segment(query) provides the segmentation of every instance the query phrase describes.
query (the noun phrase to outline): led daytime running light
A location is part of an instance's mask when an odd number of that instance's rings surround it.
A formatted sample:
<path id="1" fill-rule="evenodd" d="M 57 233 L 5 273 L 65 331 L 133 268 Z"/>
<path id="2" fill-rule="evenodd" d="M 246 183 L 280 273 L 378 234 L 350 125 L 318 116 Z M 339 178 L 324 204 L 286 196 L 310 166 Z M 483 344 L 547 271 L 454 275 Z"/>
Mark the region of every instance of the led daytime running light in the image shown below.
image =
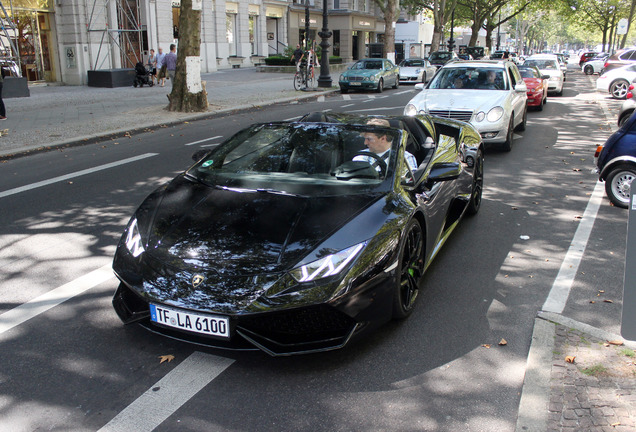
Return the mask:
<path id="1" fill-rule="evenodd" d="M 140 255 L 145 251 L 138 227 L 137 220 L 135 217 L 132 221 L 127 232 L 125 244 L 130 253 L 136 258 Z"/>
<path id="2" fill-rule="evenodd" d="M 292 276 L 299 282 L 308 282 L 317 279 L 332 276 L 341 272 L 363 248 L 367 244 L 365 242 L 339 252 L 328 256 L 321 259 L 300 267 L 292 271 Z"/>

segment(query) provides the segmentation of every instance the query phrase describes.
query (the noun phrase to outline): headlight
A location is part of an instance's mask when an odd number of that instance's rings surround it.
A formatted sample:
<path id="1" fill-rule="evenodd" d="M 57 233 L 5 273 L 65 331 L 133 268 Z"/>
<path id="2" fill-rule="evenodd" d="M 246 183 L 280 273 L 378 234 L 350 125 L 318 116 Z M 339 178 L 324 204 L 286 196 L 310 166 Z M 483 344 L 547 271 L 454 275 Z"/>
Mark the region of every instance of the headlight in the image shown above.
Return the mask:
<path id="1" fill-rule="evenodd" d="M 298 282 L 309 282 L 318 279 L 333 276 L 339 274 L 355 257 L 367 244 L 364 242 L 341 251 L 327 256 L 311 263 L 298 267 L 290 271 L 291 276 Z"/>
<path id="2" fill-rule="evenodd" d="M 143 246 L 143 242 L 138 228 L 137 218 L 133 218 L 128 226 L 125 243 L 127 248 L 133 257 L 137 257 L 142 254 L 145 250 Z"/>
<path id="3" fill-rule="evenodd" d="M 488 121 L 493 122 L 495 122 L 499 120 L 503 116 L 504 112 L 503 108 L 499 107 L 493 107 L 488 113 L 487 117 Z"/>
<path id="4" fill-rule="evenodd" d="M 486 115 L 483 111 L 480 111 L 475 117 L 475 121 L 478 122 L 479 122 L 483 121 Z"/>
<path id="5" fill-rule="evenodd" d="M 417 113 L 417 109 L 414 105 L 409 103 L 410 104 L 407 104 L 404 110 L 404 115 L 411 116 L 415 116 Z"/>

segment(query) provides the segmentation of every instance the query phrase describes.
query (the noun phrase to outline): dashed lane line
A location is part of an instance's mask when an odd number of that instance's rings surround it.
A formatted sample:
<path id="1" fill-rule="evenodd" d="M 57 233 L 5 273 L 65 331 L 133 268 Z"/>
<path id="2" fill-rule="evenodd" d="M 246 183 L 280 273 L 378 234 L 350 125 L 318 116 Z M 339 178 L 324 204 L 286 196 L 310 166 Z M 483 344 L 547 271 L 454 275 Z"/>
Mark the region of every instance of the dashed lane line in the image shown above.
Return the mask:
<path id="1" fill-rule="evenodd" d="M 230 359 L 199 352 L 194 352 L 179 365 L 161 379 L 130 405 L 122 411 L 107 424 L 98 431 L 100 432 L 148 432 L 152 431 L 231 365 L 235 361 Z"/>
<path id="2" fill-rule="evenodd" d="M 0 341 L 3 334 L 17 326 L 82 293 L 114 277 L 111 264 L 102 267 L 50 291 L 16 307 L 0 315 Z"/>
<path id="3" fill-rule="evenodd" d="M 185 144 L 185 146 L 190 146 L 213 140 L 215 140 L 223 137 L 221 136 L 215 136 L 213 137 L 212 137 L 200 140 Z"/>
<path id="4" fill-rule="evenodd" d="M 2 198 L 41 187 L 89 174 L 108 169 L 133 162 L 158 155 L 158 153 L 147 153 L 141 155 L 110 163 L 91 168 L 60 176 L 54 178 L 7 190 L 0 193 L 0 198 Z"/>

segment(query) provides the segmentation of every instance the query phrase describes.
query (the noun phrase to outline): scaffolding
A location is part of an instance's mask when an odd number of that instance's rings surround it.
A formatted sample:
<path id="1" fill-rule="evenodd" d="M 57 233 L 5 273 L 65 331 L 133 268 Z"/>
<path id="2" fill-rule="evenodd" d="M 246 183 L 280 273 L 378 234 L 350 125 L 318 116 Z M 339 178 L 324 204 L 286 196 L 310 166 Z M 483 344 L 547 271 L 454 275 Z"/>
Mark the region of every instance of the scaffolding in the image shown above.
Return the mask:
<path id="1" fill-rule="evenodd" d="M 86 7 L 87 15 L 86 19 L 89 38 L 91 34 L 99 34 L 99 47 L 96 54 L 91 60 L 91 69 L 96 70 L 101 69 L 108 62 L 110 55 L 118 50 L 122 67 L 133 67 L 139 61 L 143 61 L 143 44 L 144 30 L 140 23 L 140 0 L 86 0 Z M 116 28 L 109 28 L 109 22 L 116 22 Z M 114 19 L 109 18 L 114 13 Z"/>
<path id="2" fill-rule="evenodd" d="M 22 76 L 22 70 L 21 65 L 20 52 L 16 44 L 18 37 L 18 30 L 15 22 L 11 3 L 9 3 L 11 14 L 8 14 L 2 1 L 0 0 L 0 24 L 1 28 L 0 33 L 0 66 L 15 76 Z"/>

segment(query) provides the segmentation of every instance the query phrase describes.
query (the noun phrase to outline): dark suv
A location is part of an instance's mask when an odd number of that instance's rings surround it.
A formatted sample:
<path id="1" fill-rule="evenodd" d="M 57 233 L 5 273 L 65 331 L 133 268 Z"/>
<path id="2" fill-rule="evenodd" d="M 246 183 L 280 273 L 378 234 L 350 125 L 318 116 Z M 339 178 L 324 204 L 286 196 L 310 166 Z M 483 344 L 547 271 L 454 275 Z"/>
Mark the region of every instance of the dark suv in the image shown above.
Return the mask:
<path id="1" fill-rule="evenodd" d="M 632 64 L 636 64 L 636 49 L 625 49 L 627 50 L 622 50 L 610 56 L 605 62 L 603 72 L 606 72 L 613 69 L 624 66 Z"/>
<path id="2" fill-rule="evenodd" d="M 451 61 L 457 60 L 459 59 L 456 53 L 451 51 L 452 52 L 446 51 L 438 51 L 430 54 L 428 58 L 429 62 L 435 67 L 439 68 L 447 63 Z"/>

